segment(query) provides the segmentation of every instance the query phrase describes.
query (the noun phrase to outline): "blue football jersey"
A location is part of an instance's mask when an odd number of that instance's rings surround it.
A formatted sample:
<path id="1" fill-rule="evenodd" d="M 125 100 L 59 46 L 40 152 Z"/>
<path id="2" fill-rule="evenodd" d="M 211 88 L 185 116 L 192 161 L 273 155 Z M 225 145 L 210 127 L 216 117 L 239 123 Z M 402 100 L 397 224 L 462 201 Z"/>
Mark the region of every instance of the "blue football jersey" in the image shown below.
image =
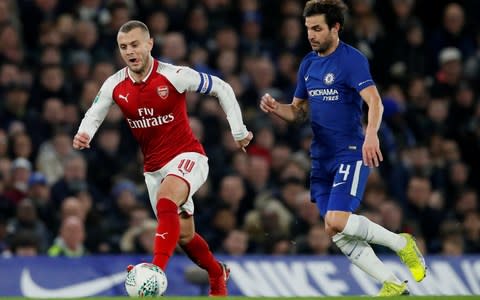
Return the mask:
<path id="1" fill-rule="evenodd" d="M 314 50 L 304 57 L 299 68 L 295 97 L 309 101 L 311 125 L 314 135 L 311 147 L 311 158 L 332 158 L 340 156 L 360 156 L 364 137 L 361 120 L 362 116 L 362 99 L 359 93 L 362 89 L 374 84 L 369 69 L 368 59 L 356 49 L 340 41 L 336 50 L 328 56 L 319 56 Z"/>

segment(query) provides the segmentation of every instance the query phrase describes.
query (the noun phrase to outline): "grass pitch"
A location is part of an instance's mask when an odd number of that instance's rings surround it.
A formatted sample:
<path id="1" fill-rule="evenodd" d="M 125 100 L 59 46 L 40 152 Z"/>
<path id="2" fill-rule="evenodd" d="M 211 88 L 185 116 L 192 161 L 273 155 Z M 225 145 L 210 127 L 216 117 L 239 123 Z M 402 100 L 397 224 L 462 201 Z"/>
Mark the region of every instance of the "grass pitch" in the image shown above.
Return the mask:
<path id="1" fill-rule="evenodd" d="M 304 300 L 349 300 L 370 299 L 376 297 L 370 296 L 342 296 L 340 297 L 226 297 L 223 299 L 242 300 Z M 480 299 L 480 295 L 470 296 L 409 296 L 389 297 L 385 299 L 392 300 L 469 300 Z M 126 300 L 131 298 L 125 297 L 88 297 L 86 298 L 73 298 L 63 299 L 55 298 L 55 300 L 70 300 L 75 299 L 98 300 Z M 163 297 L 159 297 L 156 299 L 181 300 L 210 300 L 213 298 L 207 297 L 172 297 L 167 296 Z M 15 297 L 1 297 L 1 300 L 16 300 L 31 299 L 33 298 Z M 220 297 L 215 297 L 216 300 Z"/>

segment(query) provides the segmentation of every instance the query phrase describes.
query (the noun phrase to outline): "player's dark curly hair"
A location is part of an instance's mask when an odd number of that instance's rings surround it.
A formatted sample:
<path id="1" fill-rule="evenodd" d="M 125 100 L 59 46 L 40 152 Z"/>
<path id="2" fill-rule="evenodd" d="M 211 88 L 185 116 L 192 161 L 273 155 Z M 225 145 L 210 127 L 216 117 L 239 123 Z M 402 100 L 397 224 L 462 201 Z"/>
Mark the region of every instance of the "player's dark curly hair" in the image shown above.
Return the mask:
<path id="1" fill-rule="evenodd" d="M 343 28 L 344 22 L 344 15 L 347 11 L 347 7 L 342 0 L 311 0 L 306 3 L 303 14 L 304 17 L 309 17 L 315 15 L 319 15 L 324 14 L 326 22 L 330 30 L 336 23 L 340 23 L 340 30 L 344 29 Z"/>

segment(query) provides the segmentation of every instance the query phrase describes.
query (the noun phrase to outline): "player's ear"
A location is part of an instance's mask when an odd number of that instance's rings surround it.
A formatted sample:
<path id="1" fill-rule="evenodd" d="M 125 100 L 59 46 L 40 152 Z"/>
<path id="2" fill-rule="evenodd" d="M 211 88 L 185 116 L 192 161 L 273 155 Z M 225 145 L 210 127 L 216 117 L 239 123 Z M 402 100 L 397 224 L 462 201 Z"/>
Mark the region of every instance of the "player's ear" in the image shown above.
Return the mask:
<path id="1" fill-rule="evenodd" d="M 150 50 L 154 49 L 153 48 L 154 42 L 153 38 L 149 38 L 149 41 L 148 42 Z"/>
<path id="2" fill-rule="evenodd" d="M 334 23 L 336 24 L 332 27 L 332 31 L 336 33 L 338 33 L 340 28 L 340 24 L 338 23 Z"/>

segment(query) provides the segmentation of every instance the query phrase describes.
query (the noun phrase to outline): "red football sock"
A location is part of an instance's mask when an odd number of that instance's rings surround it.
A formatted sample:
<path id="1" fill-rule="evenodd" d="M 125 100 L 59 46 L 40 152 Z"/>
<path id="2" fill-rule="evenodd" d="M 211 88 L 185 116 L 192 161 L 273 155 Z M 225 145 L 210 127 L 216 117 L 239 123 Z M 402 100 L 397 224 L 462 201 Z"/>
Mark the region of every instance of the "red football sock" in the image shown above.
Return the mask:
<path id="1" fill-rule="evenodd" d="M 223 271 L 217 260 L 214 257 L 208 246 L 207 242 L 196 232 L 193 238 L 188 244 L 182 246 L 182 248 L 191 260 L 199 266 L 204 269 L 208 272 L 209 276 L 216 277 L 221 275 Z"/>
<path id="2" fill-rule="evenodd" d="M 174 251 L 180 235 L 180 223 L 178 213 L 178 207 L 174 202 L 167 198 L 160 198 L 157 203 L 157 215 L 158 223 L 154 240 L 154 251 L 153 264 L 157 265 L 163 270 L 165 270 L 168 260 Z"/>

